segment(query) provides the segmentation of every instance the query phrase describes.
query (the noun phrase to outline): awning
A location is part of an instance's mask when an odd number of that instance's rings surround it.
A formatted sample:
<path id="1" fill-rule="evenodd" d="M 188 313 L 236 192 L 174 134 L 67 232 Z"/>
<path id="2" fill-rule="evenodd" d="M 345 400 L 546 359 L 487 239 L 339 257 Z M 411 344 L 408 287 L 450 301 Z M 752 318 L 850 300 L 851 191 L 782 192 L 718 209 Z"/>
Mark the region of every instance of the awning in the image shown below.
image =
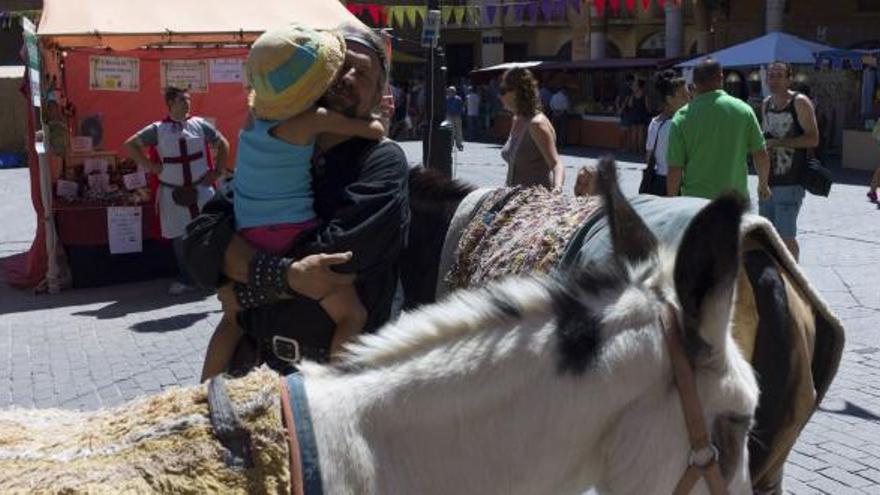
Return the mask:
<path id="1" fill-rule="evenodd" d="M 813 65 L 815 61 L 814 55 L 819 52 L 832 50 L 832 47 L 780 32 L 773 32 L 746 42 L 695 58 L 677 65 L 682 68 L 693 68 L 709 55 L 725 68 L 736 68 L 762 66 L 778 61 L 799 65 Z"/>
<path id="2" fill-rule="evenodd" d="M 82 47 L 107 47 L 119 50 L 131 49 L 143 46 L 172 43 L 233 43 L 250 42 L 265 30 L 294 22 L 298 22 L 318 29 L 331 29 L 343 23 L 363 24 L 347 10 L 341 2 L 334 0 L 260 0 L 256 2 L 244 2 L 240 0 L 214 0 L 208 3 L 176 0 L 45 0 L 37 34 L 48 44 L 67 48 Z"/>

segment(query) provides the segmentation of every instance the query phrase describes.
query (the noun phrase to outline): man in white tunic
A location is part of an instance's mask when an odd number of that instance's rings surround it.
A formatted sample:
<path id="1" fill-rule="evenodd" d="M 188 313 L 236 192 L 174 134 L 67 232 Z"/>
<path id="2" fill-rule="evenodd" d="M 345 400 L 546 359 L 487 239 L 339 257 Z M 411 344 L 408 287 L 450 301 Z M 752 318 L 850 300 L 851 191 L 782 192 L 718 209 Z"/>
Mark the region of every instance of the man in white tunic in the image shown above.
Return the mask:
<path id="1" fill-rule="evenodd" d="M 198 215 L 202 207 L 214 194 L 213 183 L 223 175 L 229 150 L 228 141 L 214 126 L 204 119 L 190 115 L 191 100 L 187 91 L 169 86 L 165 92 L 165 101 L 168 108 L 168 116 L 164 119 L 150 124 L 127 140 L 125 146 L 130 157 L 144 169 L 158 176 L 160 186 L 157 192 L 157 200 L 162 236 L 172 240 L 180 273 L 179 279 L 170 286 L 169 293 L 179 295 L 192 289 L 182 260 L 181 239 L 187 224 Z M 217 148 L 215 167 L 211 167 L 210 156 L 212 146 Z M 144 147 L 151 147 L 154 152 L 149 159 L 140 151 Z"/>

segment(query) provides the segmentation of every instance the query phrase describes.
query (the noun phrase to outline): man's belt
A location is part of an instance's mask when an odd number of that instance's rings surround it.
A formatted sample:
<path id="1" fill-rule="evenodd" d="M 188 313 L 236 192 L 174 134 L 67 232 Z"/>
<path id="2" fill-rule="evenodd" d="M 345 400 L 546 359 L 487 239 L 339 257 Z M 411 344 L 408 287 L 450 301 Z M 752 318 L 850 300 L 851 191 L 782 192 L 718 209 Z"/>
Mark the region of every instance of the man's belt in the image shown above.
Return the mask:
<path id="1" fill-rule="evenodd" d="M 284 371 L 292 368 L 296 368 L 303 359 L 319 362 L 326 362 L 329 358 L 329 349 L 308 345 L 300 340 L 279 335 L 272 335 L 265 338 L 258 338 L 261 358 L 271 367 L 279 371 Z"/>

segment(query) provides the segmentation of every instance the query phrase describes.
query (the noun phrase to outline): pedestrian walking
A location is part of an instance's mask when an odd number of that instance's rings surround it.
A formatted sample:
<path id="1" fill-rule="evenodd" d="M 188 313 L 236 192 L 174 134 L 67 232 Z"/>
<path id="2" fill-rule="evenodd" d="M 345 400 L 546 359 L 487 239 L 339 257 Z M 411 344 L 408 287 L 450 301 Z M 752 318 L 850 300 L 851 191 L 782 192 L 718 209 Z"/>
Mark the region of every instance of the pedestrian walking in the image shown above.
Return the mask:
<path id="1" fill-rule="evenodd" d="M 667 186 L 668 164 L 666 155 L 668 147 L 669 125 L 671 120 L 677 111 L 690 101 L 690 93 L 687 86 L 686 80 L 673 70 L 667 70 L 657 75 L 655 82 L 655 89 L 661 100 L 662 112 L 652 120 L 648 128 L 645 146 L 646 150 L 646 161 L 648 169 L 648 180 L 642 192 L 659 196 L 667 196 Z"/>
<path id="2" fill-rule="evenodd" d="M 508 163 L 507 186 L 543 186 L 556 192 L 561 192 L 564 181 L 564 169 L 555 145 L 555 131 L 551 122 L 541 110 L 536 80 L 528 69 L 514 67 L 503 74 L 500 89 L 500 98 L 504 108 L 514 114 L 508 139 L 502 149 L 502 158 Z"/>
<path id="3" fill-rule="evenodd" d="M 446 119 L 452 124 L 454 140 L 455 145 L 459 151 L 463 151 L 463 141 L 462 116 L 464 107 L 464 103 L 462 99 L 458 94 L 454 86 L 449 86 L 447 90 L 446 105 Z"/>
<path id="4" fill-rule="evenodd" d="M 788 63 L 778 62 L 770 65 L 767 71 L 768 86 L 771 94 L 764 101 L 762 107 L 764 136 L 770 159 L 769 184 L 772 196 L 759 202 L 759 213 L 771 221 L 795 259 L 799 259 L 799 247 L 796 237 L 798 216 L 806 192 L 801 182 L 801 177 L 808 160 L 808 150 L 815 148 L 819 142 L 819 134 L 814 107 L 806 95 L 791 90 L 792 78 L 792 68 Z"/>
<path id="5" fill-rule="evenodd" d="M 556 132 L 556 144 L 558 147 L 565 146 L 567 142 L 567 116 L 570 109 L 570 101 L 566 93 L 564 88 L 560 87 L 553 95 L 550 102 L 550 108 L 553 125 Z"/>
<path id="6" fill-rule="evenodd" d="M 691 102 L 676 113 L 669 125 L 667 159 L 669 170 L 667 180 L 667 196 L 693 196 L 713 199 L 728 191 L 736 191 L 745 197 L 749 196 L 747 184 L 747 158 L 751 155 L 759 175 L 758 195 L 760 200 L 766 200 L 771 196 L 768 180 L 770 166 L 763 135 L 754 112 L 748 104 L 727 94 L 722 88 L 723 76 L 721 65 L 713 59 L 707 58 L 694 69 L 693 78 L 697 93 Z"/>
<path id="7" fill-rule="evenodd" d="M 867 195 L 870 201 L 874 203 L 878 203 L 877 189 L 880 188 L 880 163 L 877 167 L 873 174 L 869 184 L 869 191 Z M 872 134 L 877 144 L 880 145 L 880 119 L 878 119 L 873 129 Z"/>
<path id="8" fill-rule="evenodd" d="M 468 134 L 468 138 L 473 141 L 479 139 L 481 136 L 481 97 L 476 86 L 471 86 L 466 97 L 466 105 Z"/>

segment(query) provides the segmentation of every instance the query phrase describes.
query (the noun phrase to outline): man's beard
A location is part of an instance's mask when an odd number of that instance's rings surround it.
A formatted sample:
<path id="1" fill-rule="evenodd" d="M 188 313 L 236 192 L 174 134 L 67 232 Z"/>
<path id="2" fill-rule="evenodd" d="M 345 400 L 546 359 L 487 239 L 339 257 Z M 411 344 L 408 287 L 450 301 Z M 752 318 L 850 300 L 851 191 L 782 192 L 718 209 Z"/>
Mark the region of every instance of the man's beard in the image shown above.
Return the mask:
<path id="1" fill-rule="evenodd" d="M 359 117 L 358 112 L 360 101 L 356 93 L 352 88 L 348 87 L 341 81 L 337 81 L 327 90 L 321 100 L 321 104 L 331 110 L 335 111 L 352 118 Z"/>

